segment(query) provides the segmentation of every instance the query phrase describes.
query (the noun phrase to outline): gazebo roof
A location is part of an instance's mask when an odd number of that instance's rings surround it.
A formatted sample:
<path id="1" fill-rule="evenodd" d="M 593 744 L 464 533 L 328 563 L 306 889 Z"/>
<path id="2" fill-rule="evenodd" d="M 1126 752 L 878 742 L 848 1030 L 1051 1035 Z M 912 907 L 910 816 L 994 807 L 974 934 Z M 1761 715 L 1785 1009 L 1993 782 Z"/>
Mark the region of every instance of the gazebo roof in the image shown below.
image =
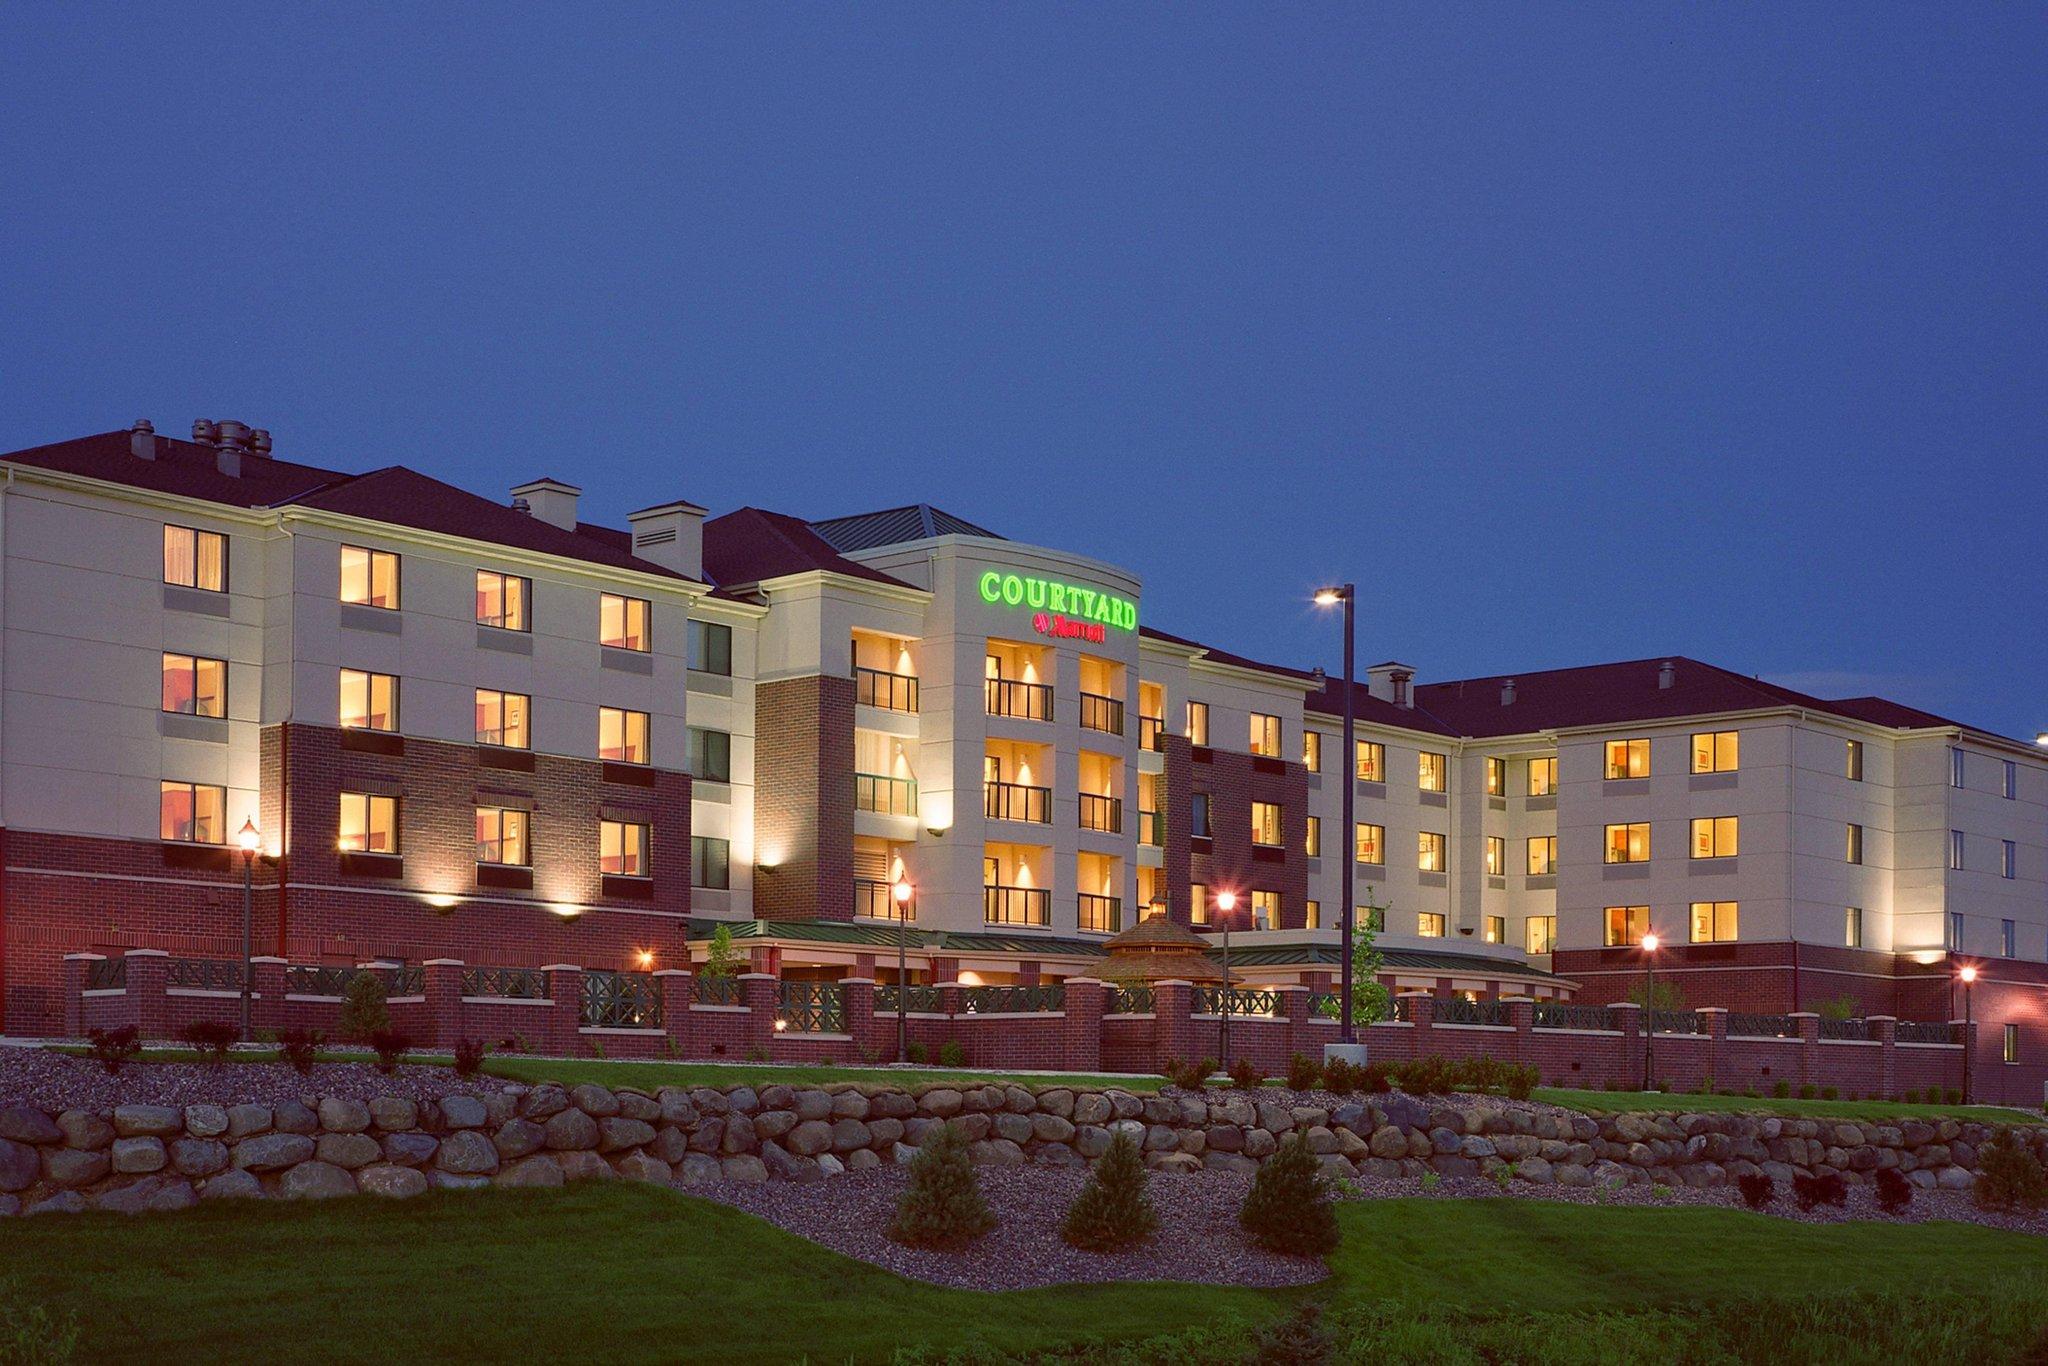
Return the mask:
<path id="1" fill-rule="evenodd" d="M 1154 912 L 1105 943 L 1106 957 L 1090 973 L 1104 982 L 1123 984 L 1183 979 L 1200 985 L 1223 984 L 1225 976 L 1207 952 L 1207 943 L 1202 937 L 1168 919 L 1164 912 Z"/>

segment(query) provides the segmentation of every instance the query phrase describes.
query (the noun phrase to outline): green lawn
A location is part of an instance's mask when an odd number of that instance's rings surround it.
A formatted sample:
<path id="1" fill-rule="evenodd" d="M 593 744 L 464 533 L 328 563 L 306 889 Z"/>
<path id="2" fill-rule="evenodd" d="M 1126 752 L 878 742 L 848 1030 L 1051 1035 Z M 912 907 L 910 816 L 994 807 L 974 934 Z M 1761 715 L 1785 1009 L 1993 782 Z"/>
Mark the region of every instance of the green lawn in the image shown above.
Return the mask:
<path id="1" fill-rule="evenodd" d="M 1016 1083 L 1036 1087 L 1059 1086 L 1126 1089 L 1135 1092 L 1158 1091 L 1166 1082 L 1158 1076 L 1018 1074 L 975 1070 L 868 1068 L 859 1067 L 533 1058 L 500 1054 L 487 1059 L 486 1069 L 490 1074 L 524 1082 L 552 1081 L 570 1084 L 588 1082 L 653 1090 L 663 1086 L 810 1085 L 841 1082 L 864 1083 L 881 1086 L 916 1086 L 929 1083 L 994 1084 Z"/>
<path id="2" fill-rule="evenodd" d="M 269 1360 L 285 1345 L 306 1361 L 411 1358 L 884 1362 L 899 1350 L 1055 1352 L 1074 1360 L 1238 1360 L 1252 1332 L 1315 1300 L 1349 1359 L 1607 1361 L 2018 1359 L 2048 1323 L 2041 1239 L 1958 1225 L 1804 1225 L 1731 1210 L 1623 1208 L 1503 1200 L 1355 1202 L 1339 1208 L 1346 1239 L 1325 1285 L 1280 1293 L 1152 1284 L 985 1294 L 936 1289 L 836 1256 L 719 1205 L 625 1183 L 550 1191 L 440 1193 L 407 1203 L 209 1206 L 178 1214 L 57 1216 L 0 1225 L 0 1308 L 37 1304 L 78 1317 L 81 1359 Z"/>
<path id="3" fill-rule="evenodd" d="M 1908 1118 L 1962 1118 L 1994 1123 L 2042 1123 L 2042 1113 L 1987 1105 L 1910 1104 L 1890 1101 L 1856 1101 L 1786 1098 L 1758 1098 L 1666 1092 L 1612 1092 L 1562 1088 L 1537 1087 L 1532 1094 L 1533 1099 L 1588 1113 L 1608 1113 L 1632 1110 L 1696 1112 L 1719 1111 L 1872 1121 L 1895 1121 Z"/>

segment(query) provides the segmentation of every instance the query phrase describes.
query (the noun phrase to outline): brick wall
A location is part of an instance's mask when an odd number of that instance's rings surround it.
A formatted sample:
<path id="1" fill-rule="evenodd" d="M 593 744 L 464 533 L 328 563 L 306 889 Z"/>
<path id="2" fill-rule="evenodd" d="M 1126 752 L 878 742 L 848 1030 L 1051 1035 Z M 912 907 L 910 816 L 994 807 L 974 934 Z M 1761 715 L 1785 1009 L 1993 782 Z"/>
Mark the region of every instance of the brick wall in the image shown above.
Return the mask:
<path id="1" fill-rule="evenodd" d="M 813 675 L 756 685 L 755 840 L 759 858 L 773 865 L 756 869 L 753 898 L 755 915 L 764 919 L 853 919 L 854 685 L 852 679 Z"/>
<path id="2" fill-rule="evenodd" d="M 1208 886 L 1212 895 L 1221 888 L 1235 891 L 1239 899 L 1238 925 L 1249 926 L 1251 892 L 1257 889 L 1278 892 L 1281 900 L 1280 928 L 1303 928 L 1309 883 L 1306 850 L 1308 806 L 1306 769 L 1298 763 L 1206 748 L 1190 750 L 1188 791 L 1209 793 L 1212 838 L 1191 843 L 1187 880 Z M 1258 847 L 1252 842 L 1251 809 L 1254 801 L 1279 804 L 1282 812 L 1282 845 L 1278 848 Z M 1175 808 L 1176 816 L 1185 813 L 1185 804 Z"/>

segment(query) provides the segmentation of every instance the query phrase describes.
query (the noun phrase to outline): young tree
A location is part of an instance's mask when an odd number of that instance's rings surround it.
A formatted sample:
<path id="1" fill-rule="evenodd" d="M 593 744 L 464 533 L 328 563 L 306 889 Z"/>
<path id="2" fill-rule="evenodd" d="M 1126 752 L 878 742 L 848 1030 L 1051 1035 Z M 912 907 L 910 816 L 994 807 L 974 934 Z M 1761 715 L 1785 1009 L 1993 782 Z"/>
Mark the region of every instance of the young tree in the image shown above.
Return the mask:
<path id="1" fill-rule="evenodd" d="M 1683 995 L 1675 984 L 1661 980 L 1651 984 L 1640 980 L 1631 986 L 1627 995 L 1627 1001 L 1646 1010 L 1662 1012 L 1681 1011 L 1684 1007 Z"/>
<path id="2" fill-rule="evenodd" d="M 1269 1250 L 1291 1256 L 1319 1256 L 1335 1250 L 1341 1237 L 1331 1201 L 1331 1183 L 1322 1173 L 1319 1159 L 1301 1133 L 1290 1134 L 1259 1169 L 1240 1213 L 1240 1223 L 1253 1242 Z"/>
<path id="3" fill-rule="evenodd" d="M 1087 1182 L 1069 1210 L 1061 1227 L 1061 1237 L 1070 1245 L 1089 1251 L 1114 1251 L 1145 1240 L 1157 1230 L 1158 1218 L 1147 1193 L 1147 1175 L 1139 1149 L 1128 1134 L 1119 1131 L 1088 1177 Z"/>
<path id="4" fill-rule="evenodd" d="M 965 1137 L 960 1130 L 947 1125 L 928 1136 L 910 1167 L 909 1180 L 887 1234 L 892 1240 L 918 1247 L 957 1248 L 977 1239 L 994 1227 L 995 1219 L 979 1192 Z"/>
<path id="5" fill-rule="evenodd" d="M 708 949 L 706 961 L 698 974 L 705 978 L 730 978 L 737 973 L 740 959 L 734 945 L 730 926 L 721 923 L 715 929 Z"/>
<path id="6" fill-rule="evenodd" d="M 337 1031 L 342 1037 L 357 1040 L 368 1040 L 371 1035 L 389 1029 L 390 1023 L 386 988 L 377 975 L 369 971 L 358 971 L 346 985 Z"/>
<path id="7" fill-rule="evenodd" d="M 1368 890 L 1366 902 L 1357 909 L 1353 933 L 1352 969 L 1353 973 L 1352 1022 L 1353 1026 L 1367 1026 L 1396 1017 L 1396 1003 L 1390 989 L 1378 979 L 1385 960 L 1376 945 L 1376 935 L 1383 924 L 1386 908 L 1376 904 Z"/>

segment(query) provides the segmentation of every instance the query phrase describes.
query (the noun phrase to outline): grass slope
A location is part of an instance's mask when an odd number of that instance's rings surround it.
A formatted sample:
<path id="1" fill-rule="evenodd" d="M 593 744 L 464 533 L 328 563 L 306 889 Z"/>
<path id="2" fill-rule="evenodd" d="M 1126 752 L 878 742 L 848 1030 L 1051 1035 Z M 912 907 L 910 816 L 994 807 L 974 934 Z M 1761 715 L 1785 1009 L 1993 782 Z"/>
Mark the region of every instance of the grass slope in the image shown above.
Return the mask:
<path id="1" fill-rule="evenodd" d="M 1855 1101 L 1787 1098 L 1758 1098 L 1666 1092 L 1615 1092 L 1539 1087 L 1532 1092 L 1533 1099 L 1591 1114 L 1638 1110 L 1694 1112 L 1734 1112 L 1852 1120 L 1893 1121 L 1909 1118 L 1956 1118 L 2007 1124 L 2044 1122 L 2042 1113 L 1985 1105 L 1910 1104 L 1891 1101 Z"/>

